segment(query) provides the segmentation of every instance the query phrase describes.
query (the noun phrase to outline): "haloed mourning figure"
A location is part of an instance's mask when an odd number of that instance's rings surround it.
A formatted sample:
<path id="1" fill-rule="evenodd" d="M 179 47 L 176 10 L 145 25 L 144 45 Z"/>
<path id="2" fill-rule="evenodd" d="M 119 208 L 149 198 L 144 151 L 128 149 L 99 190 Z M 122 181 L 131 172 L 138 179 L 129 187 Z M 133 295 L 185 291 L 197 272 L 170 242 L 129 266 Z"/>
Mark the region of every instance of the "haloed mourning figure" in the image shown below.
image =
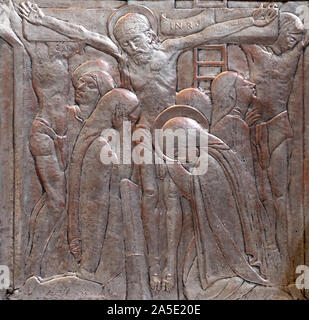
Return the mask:
<path id="1" fill-rule="evenodd" d="M 241 161 L 244 167 L 250 176 L 250 180 L 246 182 L 252 184 L 251 190 L 254 191 L 256 199 L 259 196 L 255 184 L 253 158 L 251 144 L 250 126 L 256 119 L 256 115 L 248 112 L 250 106 L 254 103 L 256 98 L 255 91 L 255 84 L 245 79 L 236 72 L 227 71 L 217 76 L 212 84 L 211 90 L 213 105 L 212 119 L 210 132 L 226 143 Z M 276 240 L 276 231 L 274 223 L 260 203 L 260 210 L 257 210 L 264 235 L 264 242 L 263 247 L 265 259 L 264 264 L 264 272 L 273 280 L 274 275 L 278 272 L 278 266 L 274 262 L 279 256 L 278 246 Z"/>
<path id="2" fill-rule="evenodd" d="M 205 291 L 215 283 L 220 280 L 234 281 L 236 277 L 240 281 L 252 282 L 263 286 L 270 285 L 265 272 L 265 255 L 264 251 L 265 241 L 263 237 L 263 226 L 259 216 L 262 214 L 262 206 L 258 199 L 253 178 L 247 170 L 242 162 L 231 148 L 221 140 L 208 132 L 202 123 L 207 123 L 199 114 L 195 117 L 189 117 L 184 114 L 195 114 L 184 109 L 191 107 L 183 106 L 182 116 L 176 116 L 172 107 L 166 110 L 172 116 L 162 126 L 163 132 L 170 130 L 169 132 L 185 128 L 188 139 L 192 132 L 197 132 L 199 137 L 207 137 L 209 147 L 205 149 L 205 145 L 198 142 L 196 146 L 197 152 L 195 157 L 188 157 L 187 145 L 183 151 L 183 146 L 179 143 L 175 145 L 175 160 L 166 158 L 167 169 L 172 182 L 170 192 L 166 192 L 166 197 L 171 196 L 175 203 L 181 195 L 190 200 L 193 218 L 195 239 L 196 257 L 201 288 Z M 177 216 L 169 220 L 167 231 L 170 242 L 178 242 L 180 235 L 181 210 L 177 210 Z M 197 174 L 196 171 L 208 153 L 208 169 L 204 172 Z M 179 207 L 173 205 L 174 211 Z M 167 256 L 174 255 L 170 251 Z"/>
<path id="3" fill-rule="evenodd" d="M 79 121 L 79 126 L 74 126 L 73 122 L 70 123 L 69 137 L 70 143 L 70 161 L 76 153 L 74 146 L 78 140 L 80 131 L 83 127 L 89 117 L 96 108 L 99 101 L 104 95 L 115 87 L 115 83 L 108 71 L 108 66 L 103 60 L 95 60 L 93 61 L 87 61 L 74 70 L 72 77 L 72 82 L 75 89 L 75 101 L 77 105 L 69 107 L 72 114 L 74 114 Z M 106 216 L 102 215 L 102 208 L 97 204 L 96 211 L 92 212 L 89 207 L 89 201 L 82 199 L 83 192 L 80 198 L 80 186 L 72 181 L 72 175 L 75 174 L 75 178 L 79 182 L 82 174 L 81 167 L 79 172 L 75 172 L 70 163 L 68 170 L 67 177 L 68 181 L 67 185 L 68 197 L 68 208 L 69 228 L 71 219 L 70 210 L 72 206 L 70 196 L 75 192 L 78 200 L 81 200 L 81 209 L 80 225 L 81 223 L 80 231 L 83 237 L 86 238 L 87 228 L 84 223 L 87 218 L 86 214 L 90 211 L 89 228 L 92 233 L 93 237 L 96 237 L 95 242 L 92 241 L 90 247 L 86 240 L 82 242 L 88 250 L 94 250 L 98 246 L 102 246 L 102 241 L 98 244 L 96 235 L 93 231 L 93 220 L 97 219 L 95 222 L 98 228 L 102 227 L 102 232 L 104 235 L 104 226 L 106 223 Z M 93 160 L 88 160 L 87 163 L 95 171 L 95 177 L 100 177 L 100 162 Z M 89 178 L 91 182 L 93 177 L 90 172 Z M 70 246 L 72 246 L 70 239 L 70 233 L 68 233 Z"/>
<path id="4" fill-rule="evenodd" d="M 177 76 L 177 62 L 181 53 L 186 50 L 215 39 L 225 39 L 228 43 L 228 36 L 252 26 L 262 27 L 267 25 L 277 17 L 277 11 L 271 8 L 265 9 L 258 9 L 253 16 L 211 25 L 200 32 L 183 37 L 173 38 L 160 42 L 154 23 L 156 19 L 150 10 L 141 9 L 141 6 L 126 6 L 119 9 L 118 13 L 123 11 L 123 15 L 118 18 L 109 30 L 110 36 L 114 42 L 107 36 L 89 31 L 83 27 L 45 15 L 36 5 L 26 2 L 19 5 L 20 15 L 30 23 L 44 26 L 74 39 L 84 40 L 88 45 L 114 56 L 119 62 L 121 72 L 124 76 L 123 83 L 126 83 L 128 87 L 133 89 L 141 103 L 141 116 L 138 124 L 149 131 L 154 120 L 159 113 L 168 107 L 175 104 Z M 143 189 L 142 202 L 142 212 L 148 250 L 148 257 L 150 273 L 150 285 L 153 290 L 160 290 L 162 279 L 158 247 L 158 226 L 159 212 L 156 208 L 159 201 L 159 192 L 156 177 L 156 165 L 139 165 L 141 184 Z"/>
<path id="5" fill-rule="evenodd" d="M 85 279 L 97 282 L 110 281 L 124 268 L 123 228 L 119 184 L 122 178 L 130 178 L 131 172 L 131 166 L 125 171 L 119 157 L 112 145 L 120 141 L 109 140 L 110 129 L 115 129 L 122 137 L 123 121 L 129 121 L 133 126 L 138 119 L 140 111 L 138 98 L 127 89 L 116 88 L 112 78 L 107 72 L 92 68 L 96 70 L 81 75 L 77 92 L 77 101 L 85 106 L 88 97 L 93 99 L 93 88 L 90 88 L 88 93 L 79 91 L 89 77 L 93 79 L 94 74 L 99 80 L 99 91 L 102 96 L 89 117 L 85 121 L 75 143 L 68 172 L 68 219 L 69 223 L 68 234 L 70 249 L 79 265 L 78 272 L 79 276 Z M 107 162 L 103 161 L 101 156 L 103 148 L 108 149 L 112 154 L 111 162 L 107 157 Z M 96 273 L 101 262 L 104 266 L 103 274 L 104 280 Z M 114 254 L 110 257 L 110 250 L 114 250 Z M 92 87 L 93 83 L 89 80 L 88 84 Z M 85 108 L 85 113 L 90 110 Z"/>
<path id="6" fill-rule="evenodd" d="M 253 176 L 253 163 L 250 139 L 250 131 L 249 126 L 246 121 L 246 114 L 255 97 L 255 84 L 245 79 L 240 75 L 235 72 L 227 71 L 217 76 L 212 83 L 211 92 L 213 104 L 214 105 L 212 114 L 211 133 L 215 135 L 225 142 L 232 150 L 236 152 L 238 156 L 248 169 Z"/>

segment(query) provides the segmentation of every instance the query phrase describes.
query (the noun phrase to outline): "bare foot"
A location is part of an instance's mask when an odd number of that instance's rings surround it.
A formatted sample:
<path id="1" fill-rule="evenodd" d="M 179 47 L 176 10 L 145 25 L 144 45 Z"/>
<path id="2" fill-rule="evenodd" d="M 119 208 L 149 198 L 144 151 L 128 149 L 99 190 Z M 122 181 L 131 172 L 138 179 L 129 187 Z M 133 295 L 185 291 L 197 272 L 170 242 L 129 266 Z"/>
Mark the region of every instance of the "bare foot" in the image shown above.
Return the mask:
<path id="1" fill-rule="evenodd" d="M 155 273 L 154 274 L 150 274 L 150 285 L 152 290 L 156 291 L 160 291 L 161 289 L 161 276 L 160 278 L 159 274 Z"/>
<path id="2" fill-rule="evenodd" d="M 162 290 L 164 290 L 168 292 L 170 292 L 174 289 L 175 285 L 175 275 L 174 273 L 170 273 L 168 269 L 164 270 L 162 280 Z"/>
<path id="3" fill-rule="evenodd" d="M 150 286 L 152 290 L 156 291 L 160 291 L 161 289 L 161 276 L 160 263 L 160 259 L 157 257 L 153 257 L 149 259 L 149 268 L 150 282 Z"/>

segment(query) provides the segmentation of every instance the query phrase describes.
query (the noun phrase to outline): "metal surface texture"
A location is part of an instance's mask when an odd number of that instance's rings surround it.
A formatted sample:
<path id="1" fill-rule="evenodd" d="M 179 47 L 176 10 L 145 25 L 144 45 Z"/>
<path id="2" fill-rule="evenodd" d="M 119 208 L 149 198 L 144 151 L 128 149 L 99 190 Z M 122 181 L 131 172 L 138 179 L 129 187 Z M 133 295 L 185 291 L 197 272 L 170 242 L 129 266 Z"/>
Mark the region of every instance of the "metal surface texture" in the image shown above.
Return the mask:
<path id="1" fill-rule="evenodd" d="M 309 131 L 309 58 L 308 43 L 309 1 L 271 2 L 215 0 L 92 1 L 60 0 L 1 0 L 0 5 L 0 266 L 9 270 L 9 284 L 1 278 L 0 298 L 14 300 L 26 299 L 171 300 L 304 300 L 308 298 L 309 282 Z"/>

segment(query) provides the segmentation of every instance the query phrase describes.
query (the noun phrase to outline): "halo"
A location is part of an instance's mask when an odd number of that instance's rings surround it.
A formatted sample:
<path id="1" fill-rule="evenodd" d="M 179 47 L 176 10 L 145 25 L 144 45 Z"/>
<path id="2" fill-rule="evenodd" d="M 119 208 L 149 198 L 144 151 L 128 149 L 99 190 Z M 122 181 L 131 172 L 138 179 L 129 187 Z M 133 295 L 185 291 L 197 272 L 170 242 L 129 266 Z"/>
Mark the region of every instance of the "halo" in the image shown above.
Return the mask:
<path id="1" fill-rule="evenodd" d="M 192 119 L 199 123 L 204 129 L 209 130 L 209 123 L 206 117 L 199 111 L 195 108 L 185 105 L 175 105 L 170 107 L 169 107 L 159 114 L 156 118 L 152 127 L 152 140 L 154 148 L 156 148 L 155 133 L 154 131 L 158 129 L 162 129 L 166 122 L 174 118 L 179 117 L 183 117 Z M 170 162 L 178 162 L 177 160 L 170 158 L 164 154 L 162 150 L 155 149 L 155 150 L 159 157 Z"/>
<path id="2" fill-rule="evenodd" d="M 119 19 L 129 13 L 138 13 L 143 15 L 146 16 L 154 32 L 157 33 L 158 31 L 158 23 L 157 19 L 152 11 L 148 8 L 144 6 L 140 5 L 126 5 L 121 7 L 111 14 L 108 19 L 107 24 L 107 28 L 109 37 L 111 38 L 113 42 L 118 43 L 118 42 L 114 36 L 113 30 L 115 25 Z"/>
<path id="3" fill-rule="evenodd" d="M 208 121 L 204 115 L 199 111 L 197 109 L 187 105 L 175 105 L 170 107 L 169 107 L 159 114 L 156 118 L 152 127 L 152 131 L 156 129 L 162 129 L 165 123 L 170 120 L 177 117 L 183 117 L 190 118 L 198 122 L 203 128 L 208 129 L 209 129 L 209 125 Z"/>

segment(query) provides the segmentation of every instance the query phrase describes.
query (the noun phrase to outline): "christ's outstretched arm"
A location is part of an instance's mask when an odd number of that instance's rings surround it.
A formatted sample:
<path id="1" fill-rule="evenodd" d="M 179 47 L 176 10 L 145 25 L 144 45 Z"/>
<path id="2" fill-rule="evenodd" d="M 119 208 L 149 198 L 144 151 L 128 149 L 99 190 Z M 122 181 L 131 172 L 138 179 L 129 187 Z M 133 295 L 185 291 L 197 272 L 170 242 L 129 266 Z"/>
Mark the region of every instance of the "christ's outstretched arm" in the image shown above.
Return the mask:
<path id="1" fill-rule="evenodd" d="M 183 37 L 173 39 L 169 39 L 163 42 L 163 45 L 169 50 L 175 51 L 177 52 L 189 49 L 208 42 L 214 40 L 218 40 L 243 30 L 249 27 L 255 26 L 259 27 L 263 27 L 267 25 L 273 21 L 278 15 L 278 11 L 271 6 L 265 9 L 261 6 L 257 11 L 255 11 L 252 17 L 243 18 L 224 22 L 211 25 L 207 27 L 203 30 L 197 33 Z"/>

